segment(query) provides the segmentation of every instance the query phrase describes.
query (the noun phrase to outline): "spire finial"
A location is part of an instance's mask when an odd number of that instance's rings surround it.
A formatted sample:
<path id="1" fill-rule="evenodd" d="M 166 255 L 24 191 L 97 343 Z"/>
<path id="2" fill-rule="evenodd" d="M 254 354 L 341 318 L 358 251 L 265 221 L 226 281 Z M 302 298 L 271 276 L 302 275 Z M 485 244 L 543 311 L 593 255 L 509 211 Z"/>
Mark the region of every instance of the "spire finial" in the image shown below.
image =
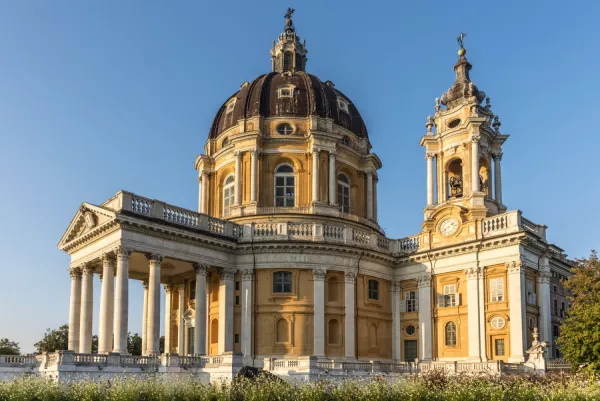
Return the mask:
<path id="1" fill-rule="evenodd" d="M 462 57 L 466 54 L 466 50 L 464 47 L 463 42 L 464 38 L 468 35 L 465 33 L 461 32 L 458 37 L 457 40 L 460 46 L 458 53 L 459 56 Z"/>
<path id="2" fill-rule="evenodd" d="M 288 32 L 293 32 L 294 30 L 293 22 L 291 18 L 293 14 L 295 11 L 296 10 L 292 8 L 288 8 L 286 13 L 284 16 L 285 19 L 286 17 L 286 24 L 285 31 Z"/>

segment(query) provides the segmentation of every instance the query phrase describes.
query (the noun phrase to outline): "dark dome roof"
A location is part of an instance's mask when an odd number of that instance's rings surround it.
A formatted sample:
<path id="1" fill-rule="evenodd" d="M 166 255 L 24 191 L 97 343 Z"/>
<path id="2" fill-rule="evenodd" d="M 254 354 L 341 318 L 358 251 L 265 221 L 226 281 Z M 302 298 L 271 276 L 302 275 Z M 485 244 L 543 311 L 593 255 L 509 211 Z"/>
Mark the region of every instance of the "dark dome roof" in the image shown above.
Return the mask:
<path id="1" fill-rule="evenodd" d="M 237 124 L 238 120 L 257 116 L 270 117 L 307 117 L 313 115 L 333 119 L 334 123 L 349 130 L 361 138 L 368 138 L 367 130 L 364 122 L 357 109 L 348 98 L 335 88 L 330 81 L 324 83 L 314 75 L 300 71 L 293 74 L 274 72 L 257 77 L 253 82 L 246 84 L 223 104 L 216 115 L 210 130 L 209 138 L 214 139 L 222 132 Z M 294 97 L 278 97 L 278 88 L 293 84 L 295 93 Z M 340 109 L 337 100 L 339 96 L 348 103 L 348 113 Z M 226 106 L 233 98 L 237 98 L 233 111 L 226 113 Z"/>

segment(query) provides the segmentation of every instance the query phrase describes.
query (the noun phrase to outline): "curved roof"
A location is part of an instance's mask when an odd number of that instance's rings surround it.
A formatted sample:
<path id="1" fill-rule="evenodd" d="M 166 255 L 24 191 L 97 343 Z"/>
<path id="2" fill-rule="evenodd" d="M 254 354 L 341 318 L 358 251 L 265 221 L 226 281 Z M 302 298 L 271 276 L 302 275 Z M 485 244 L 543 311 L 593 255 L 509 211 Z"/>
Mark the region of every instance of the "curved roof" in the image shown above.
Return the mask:
<path id="1" fill-rule="evenodd" d="M 313 115 L 333 119 L 334 123 L 349 130 L 361 138 L 368 138 L 367 130 L 364 122 L 357 109 L 348 98 L 335 88 L 330 81 L 324 83 L 314 75 L 300 71 L 295 73 L 283 72 L 285 73 L 273 72 L 258 77 L 249 84 L 244 84 L 240 90 L 229 98 L 220 108 L 215 117 L 209 133 L 209 139 L 213 139 L 229 128 L 237 124 L 238 120 L 257 116 L 268 117 L 307 117 Z M 280 97 L 277 91 L 282 88 L 293 89 L 293 97 Z M 348 106 L 347 112 L 340 108 L 338 99 L 343 100 Z M 235 104 L 232 110 L 227 111 L 227 107 L 235 98 Z"/>

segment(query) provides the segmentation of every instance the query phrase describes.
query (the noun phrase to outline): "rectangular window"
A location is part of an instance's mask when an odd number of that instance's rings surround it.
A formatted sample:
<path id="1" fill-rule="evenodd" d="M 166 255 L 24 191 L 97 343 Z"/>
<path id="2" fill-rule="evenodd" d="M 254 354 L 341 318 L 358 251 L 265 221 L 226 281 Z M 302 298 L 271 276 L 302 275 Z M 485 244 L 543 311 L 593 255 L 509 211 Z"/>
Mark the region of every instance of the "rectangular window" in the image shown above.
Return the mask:
<path id="1" fill-rule="evenodd" d="M 537 297 L 535 291 L 535 285 L 533 281 L 532 280 L 528 280 L 526 281 L 527 295 L 527 303 L 532 305 L 536 305 L 537 303 Z"/>
<path id="2" fill-rule="evenodd" d="M 440 304 L 439 306 L 443 307 L 456 306 L 457 304 L 456 288 L 456 284 L 451 284 L 447 285 L 444 285 L 443 290 L 443 294 L 440 298 Z"/>
<path id="3" fill-rule="evenodd" d="M 273 293 L 292 293 L 292 272 L 273 272 Z"/>
<path id="4" fill-rule="evenodd" d="M 235 281 L 235 291 L 239 291 L 240 289 L 240 283 L 239 281 Z"/>
<path id="5" fill-rule="evenodd" d="M 406 312 L 414 312 L 418 311 L 417 304 L 417 295 L 416 291 L 407 291 L 406 293 L 405 291 Z"/>
<path id="6" fill-rule="evenodd" d="M 490 279 L 490 286 L 491 302 L 499 302 L 504 301 L 504 279 L 502 278 L 492 278 L 494 279 Z"/>
<path id="7" fill-rule="evenodd" d="M 190 297 L 189 295 L 190 300 L 195 300 L 196 294 L 196 280 L 192 280 L 191 282 L 190 280 L 190 293 L 189 291 Z"/>
<path id="8" fill-rule="evenodd" d="M 187 332 L 188 336 L 187 340 L 188 350 L 188 354 L 190 355 L 194 355 L 194 344 L 195 328 L 193 327 L 189 327 Z"/>
<path id="9" fill-rule="evenodd" d="M 505 352 L 504 339 L 496 339 L 495 342 L 495 352 L 496 356 L 504 356 L 505 354 Z"/>
<path id="10" fill-rule="evenodd" d="M 379 300 L 379 291 L 378 293 L 379 287 L 379 282 L 376 280 L 369 280 L 368 283 L 368 298 L 374 300 Z"/>
<path id="11" fill-rule="evenodd" d="M 234 338 L 235 344 L 239 344 L 240 340 L 240 338 L 239 334 L 236 333 Z"/>
<path id="12" fill-rule="evenodd" d="M 555 325 L 553 327 L 553 335 L 554 337 L 558 337 L 559 335 L 559 326 Z"/>
<path id="13" fill-rule="evenodd" d="M 558 307 L 558 303 L 557 299 L 553 299 L 553 311 L 554 315 L 558 316 L 559 314 Z"/>
<path id="14" fill-rule="evenodd" d="M 236 295 L 235 298 L 235 305 L 239 305 L 240 303 L 240 299 L 239 295 Z"/>

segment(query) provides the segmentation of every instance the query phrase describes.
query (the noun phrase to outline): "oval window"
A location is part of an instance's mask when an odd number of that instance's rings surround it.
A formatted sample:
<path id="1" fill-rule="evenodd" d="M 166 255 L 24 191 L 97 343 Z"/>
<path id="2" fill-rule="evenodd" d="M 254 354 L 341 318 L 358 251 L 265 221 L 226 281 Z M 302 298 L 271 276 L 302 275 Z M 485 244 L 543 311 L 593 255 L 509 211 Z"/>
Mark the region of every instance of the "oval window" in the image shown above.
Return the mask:
<path id="1" fill-rule="evenodd" d="M 277 133 L 281 135 L 288 135 L 292 134 L 294 130 L 292 126 L 288 123 L 281 123 L 283 124 L 279 124 L 276 129 Z"/>
<path id="2" fill-rule="evenodd" d="M 505 320 L 501 317 L 494 317 L 491 321 L 491 327 L 495 329 L 502 329 L 505 325 Z"/>
<path id="3" fill-rule="evenodd" d="M 454 128 L 458 126 L 460 124 L 461 120 L 460 119 L 457 119 L 453 120 L 448 123 L 448 127 L 450 128 Z"/>
<path id="4" fill-rule="evenodd" d="M 414 326 L 412 325 L 410 325 L 406 327 L 406 331 L 407 335 L 411 335 L 411 336 L 415 334 L 416 330 Z"/>

